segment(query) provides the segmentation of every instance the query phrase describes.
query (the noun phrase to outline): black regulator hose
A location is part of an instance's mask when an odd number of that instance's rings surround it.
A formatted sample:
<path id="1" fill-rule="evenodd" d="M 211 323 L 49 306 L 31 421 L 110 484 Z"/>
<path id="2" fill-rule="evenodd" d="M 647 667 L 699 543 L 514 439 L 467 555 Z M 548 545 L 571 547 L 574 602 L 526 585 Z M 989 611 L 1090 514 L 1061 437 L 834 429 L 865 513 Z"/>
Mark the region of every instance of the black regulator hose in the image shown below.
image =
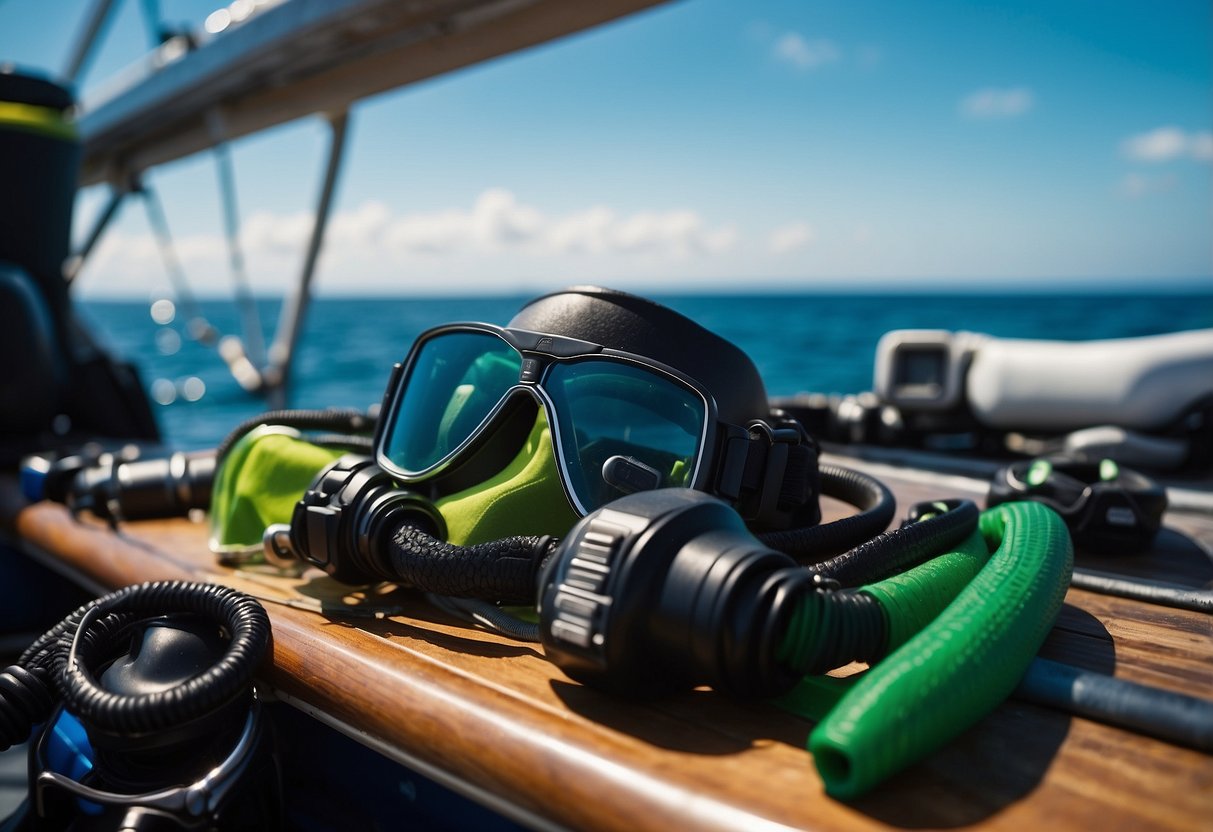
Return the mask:
<path id="1" fill-rule="evenodd" d="M 885 531 L 893 520 L 896 509 L 895 499 L 889 489 L 877 479 L 861 472 L 830 464 L 822 464 L 819 469 L 822 494 L 839 500 L 860 509 L 859 513 L 820 525 L 761 533 L 757 536 L 765 545 L 789 555 L 802 564 L 813 564 L 847 551 Z"/>
<path id="2" fill-rule="evenodd" d="M 439 595 L 528 605 L 534 602 L 536 578 L 545 559 L 553 550 L 557 540 L 551 537 L 518 536 L 465 546 L 446 543 L 410 525 L 402 525 L 387 548 L 387 569 L 378 576 L 383 580 L 401 581 Z"/>
<path id="3" fill-rule="evenodd" d="M 371 458 L 351 454 L 341 457 L 320 473 L 295 508 L 289 526 L 275 525 L 265 531 L 266 560 L 281 565 L 303 559 L 345 583 L 356 584 L 384 581 L 400 583 L 440 595 L 512 603 L 534 603 L 538 574 L 558 543 L 550 537 L 520 536 L 465 546 L 446 543 L 444 520 L 432 503 L 419 494 L 402 489 Z M 787 543 L 802 559 L 821 560 L 880 534 L 892 519 L 896 504 L 888 488 L 870 476 L 835 466 L 823 467 L 822 492 L 855 505 L 861 512 L 830 524 L 774 533 L 771 537 Z M 888 560 L 901 547 L 901 536 L 879 541 L 835 565 L 839 572 L 856 569 L 852 562 Z M 904 553 L 906 557 L 920 557 L 919 546 Z"/>
<path id="4" fill-rule="evenodd" d="M 362 584 L 378 581 L 395 582 L 440 595 L 525 604 L 534 602 L 535 576 L 556 542 L 550 537 L 517 536 L 466 546 L 445 543 L 445 521 L 432 502 L 418 494 L 402 489 L 369 458 L 348 453 L 321 471 L 295 508 L 289 526 L 271 525 L 264 534 L 266 560 L 283 566 L 297 560 L 309 561 L 343 583 Z"/>
<path id="5" fill-rule="evenodd" d="M 900 528 L 882 533 L 841 554 L 812 565 L 812 571 L 845 586 L 855 586 L 866 583 L 922 561 L 934 554 L 959 544 L 977 526 L 979 510 L 974 502 L 966 500 L 947 500 L 915 505 Z"/>
<path id="6" fill-rule="evenodd" d="M 810 567 L 781 568 L 768 573 L 742 609 L 734 610 L 724 631 L 731 649 L 721 649 L 719 654 L 726 659 L 718 665 L 714 683 L 725 691 L 742 698 L 781 693 L 806 674 L 820 674 L 853 662 L 873 663 L 886 655 L 890 642 L 889 613 L 877 597 L 856 587 L 913 567 L 961 544 L 976 530 L 980 513 L 973 501 L 956 499 L 915 505 L 900 528 L 885 533 L 842 554 Z M 784 642 L 792 620 L 811 620 L 812 637 L 803 641 L 798 650 L 788 651 Z"/>
<path id="7" fill-rule="evenodd" d="M 0 751 L 27 740 L 33 727 L 49 718 L 56 701 L 61 701 L 86 724 L 113 735 L 143 735 L 178 726 L 222 709 L 247 693 L 255 671 L 269 649 L 271 633 L 268 617 L 259 602 L 228 587 L 197 582 L 164 581 L 126 587 L 80 607 L 29 646 L 14 665 L 0 672 Z M 96 680 L 97 667 L 113 655 L 115 643 L 137 621 L 173 614 L 191 614 L 221 627 L 230 640 L 224 653 L 212 667 L 171 688 L 134 696 L 120 695 L 103 689 Z"/>

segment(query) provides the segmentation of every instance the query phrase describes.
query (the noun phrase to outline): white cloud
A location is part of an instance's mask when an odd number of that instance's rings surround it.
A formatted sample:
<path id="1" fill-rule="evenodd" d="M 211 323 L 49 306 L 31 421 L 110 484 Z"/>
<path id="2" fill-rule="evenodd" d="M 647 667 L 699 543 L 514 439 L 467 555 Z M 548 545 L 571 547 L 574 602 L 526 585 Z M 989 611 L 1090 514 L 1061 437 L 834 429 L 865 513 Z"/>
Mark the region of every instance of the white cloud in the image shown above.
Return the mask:
<path id="1" fill-rule="evenodd" d="M 606 253 L 611 247 L 612 229 L 618 221 L 615 212 L 604 206 L 595 206 L 553 221 L 548 231 L 548 240 L 554 250 L 560 252 L 598 254 Z"/>
<path id="2" fill-rule="evenodd" d="M 512 193 L 503 189 L 490 189 L 483 192 L 474 203 L 470 216 L 472 236 L 475 244 L 490 250 L 506 247 L 526 244 L 534 240 L 543 232 L 546 221 L 537 209 L 519 203 Z"/>
<path id="3" fill-rule="evenodd" d="M 259 211 L 248 218 L 241 229 L 241 244 L 247 250 L 295 257 L 303 250 L 312 233 L 315 217 L 309 212 L 281 215 Z M 352 247 L 376 245 L 382 236 L 390 215 L 390 209 L 382 201 L 368 201 L 354 211 L 334 214 L 330 218 L 326 232 L 326 244 L 348 245 Z"/>
<path id="4" fill-rule="evenodd" d="M 251 250 L 269 251 L 286 254 L 298 251 L 310 236 L 313 223 L 312 217 L 306 213 L 300 213 L 284 216 L 263 212 L 259 212 L 252 215 L 244 224 L 241 230 L 240 242 L 244 248 Z"/>
<path id="5" fill-rule="evenodd" d="M 741 234 L 735 226 L 730 225 L 706 231 L 701 235 L 701 243 L 705 252 L 712 254 L 718 254 L 734 250 L 741 239 Z"/>
<path id="6" fill-rule="evenodd" d="M 1120 184 L 1119 189 L 1122 194 L 1133 199 L 1141 198 L 1151 194 L 1167 192 L 1173 190 L 1177 184 L 1177 179 L 1174 174 L 1165 174 L 1154 176 L 1132 172 L 1125 175 Z"/>
<path id="7" fill-rule="evenodd" d="M 816 239 L 816 233 L 814 228 L 806 222 L 793 222 L 781 226 L 774 229 L 769 236 L 768 243 L 769 250 L 775 254 L 785 254 L 802 249 L 812 244 Z"/>
<path id="8" fill-rule="evenodd" d="M 519 203 L 513 194 L 503 189 L 488 189 L 479 195 L 469 210 L 449 209 L 429 213 L 407 215 L 385 222 L 383 241 L 387 248 L 397 254 L 445 254 L 471 250 L 494 251 L 525 246 L 540 237 L 546 221 L 536 209 Z"/>
<path id="9" fill-rule="evenodd" d="M 730 248 L 737 239 L 735 230 L 730 227 L 708 230 L 697 213 L 687 210 L 664 212 L 643 212 L 618 221 L 608 228 L 608 240 L 612 250 L 625 253 L 651 253 L 669 256 L 684 257 L 699 253 L 716 253 Z"/>
<path id="10" fill-rule="evenodd" d="M 331 216 L 324 244 L 322 270 L 343 286 L 360 281 L 395 283 L 403 275 L 452 270 L 490 274 L 499 266 L 518 274 L 562 271 L 585 264 L 624 275 L 669 268 L 671 263 L 708 264 L 712 257 L 735 251 L 742 237 L 733 224 L 710 225 L 698 212 L 685 208 L 620 213 L 602 204 L 559 215 L 548 215 L 504 189 L 486 189 L 467 207 L 444 208 L 422 213 L 394 214 L 386 204 L 374 200 Z M 308 212 L 282 215 L 260 212 L 248 218 L 241 229 L 241 243 L 256 290 L 260 292 L 283 291 L 295 279 L 313 224 Z M 115 229 L 104 237 L 86 268 L 86 284 L 127 292 L 165 283 L 164 267 L 151 235 Z M 217 234 L 177 235 L 173 246 L 193 287 L 202 294 L 222 294 L 230 289 L 225 241 Z"/>
<path id="11" fill-rule="evenodd" d="M 779 60 L 801 70 L 811 70 L 839 60 L 841 56 L 841 49 L 833 42 L 826 39 L 807 40 L 796 32 L 787 32 L 775 40 L 773 47 L 773 54 Z"/>
<path id="12" fill-rule="evenodd" d="M 1213 160 L 1213 132 L 1205 131 L 1189 133 L 1175 126 L 1163 126 L 1150 131 L 1127 138 L 1120 144 L 1123 155 L 1130 159 L 1141 162 L 1164 162 L 1182 158 L 1189 158 L 1201 161 Z"/>
<path id="13" fill-rule="evenodd" d="M 960 103 L 960 111 L 968 117 L 983 119 L 1011 118 L 1020 116 L 1031 110 L 1035 102 L 1034 93 L 1026 87 L 1000 88 L 989 87 L 977 90 L 963 98 Z"/>
<path id="14" fill-rule="evenodd" d="M 469 210 L 449 209 L 431 213 L 409 215 L 387 222 L 383 245 L 397 255 L 422 254 L 486 253 L 512 251 L 534 256 L 586 253 L 591 254 L 647 254 L 668 257 L 682 257 L 697 253 L 712 253 L 732 247 L 737 235 L 732 227 L 709 228 L 701 216 L 692 210 L 645 211 L 622 217 L 606 206 L 596 206 L 551 218 L 534 207 L 520 203 L 511 192 L 501 189 L 484 190 Z"/>
<path id="15" fill-rule="evenodd" d="M 421 253 L 442 254 L 470 245 L 472 224 L 469 215 L 455 210 L 449 210 L 430 214 L 420 214 L 404 216 L 391 222 L 384 234 L 384 244 L 389 250 Z"/>
<path id="16" fill-rule="evenodd" d="M 337 214 L 331 218 L 326 231 L 326 239 L 332 243 L 360 246 L 369 246 L 377 244 L 381 239 L 387 228 L 391 215 L 390 209 L 383 201 L 372 200 L 364 203 L 354 211 Z M 311 215 L 309 215 L 309 235 Z"/>
<path id="17" fill-rule="evenodd" d="M 1187 147 L 1187 136 L 1182 130 L 1172 127 L 1161 127 L 1149 132 L 1128 138 L 1122 144 L 1122 150 L 1127 157 L 1140 161 L 1165 161 L 1184 155 Z"/>

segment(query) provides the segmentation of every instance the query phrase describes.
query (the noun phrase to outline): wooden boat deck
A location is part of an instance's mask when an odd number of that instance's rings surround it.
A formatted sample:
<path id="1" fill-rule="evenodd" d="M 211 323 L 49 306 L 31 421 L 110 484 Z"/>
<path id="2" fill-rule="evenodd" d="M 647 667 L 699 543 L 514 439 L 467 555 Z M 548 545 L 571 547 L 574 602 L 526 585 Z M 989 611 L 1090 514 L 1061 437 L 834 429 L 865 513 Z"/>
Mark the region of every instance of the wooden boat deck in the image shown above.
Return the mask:
<path id="1" fill-rule="evenodd" d="M 49 504 L 23 506 L 11 479 L 0 481 L 0 522 L 29 552 L 85 586 L 99 590 L 154 579 L 199 579 L 227 583 L 264 598 L 274 627 L 273 663 L 262 679 L 272 693 L 375 749 L 528 826 L 609 830 L 798 828 L 828 830 L 907 828 L 1209 830 L 1213 813 L 1213 756 L 1011 699 L 959 738 L 851 805 L 826 797 L 804 743 L 813 724 L 767 704 L 741 706 L 704 689 L 651 703 L 620 702 L 571 682 L 543 658 L 541 648 L 468 627 L 406 592 L 361 599 L 362 607 L 341 607 L 342 589 L 317 571 L 296 581 L 219 567 L 205 545 L 205 525 L 184 519 L 126 524 L 119 534 Z M 1213 690 L 1213 616 L 1073 589 L 1040 655 L 1138 682 L 1207 698 Z M 1213 515 L 1172 511 L 1152 553 L 1127 559 L 1079 553 L 1078 565 L 1197 588 L 1213 587 Z M 901 510 L 917 500 L 953 496 L 983 497 L 960 480 L 948 479 L 946 486 L 882 465 L 876 473 L 894 490 Z M 848 509 L 835 503 L 826 510 L 837 517 Z"/>

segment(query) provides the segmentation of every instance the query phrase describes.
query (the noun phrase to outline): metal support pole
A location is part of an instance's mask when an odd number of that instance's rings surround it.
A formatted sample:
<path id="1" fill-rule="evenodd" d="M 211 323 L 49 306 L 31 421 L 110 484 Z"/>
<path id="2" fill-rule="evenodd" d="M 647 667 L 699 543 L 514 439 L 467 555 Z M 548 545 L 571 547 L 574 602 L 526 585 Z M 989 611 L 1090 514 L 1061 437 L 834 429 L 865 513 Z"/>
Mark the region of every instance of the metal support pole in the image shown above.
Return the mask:
<path id="1" fill-rule="evenodd" d="M 329 117 L 331 132 L 329 152 L 320 195 L 316 208 L 313 227 L 300 277 L 293 294 L 284 301 L 274 342 L 269 351 L 269 364 L 264 374 L 269 390 L 268 398 L 271 408 L 281 408 L 286 406 L 294 354 L 311 298 L 311 285 L 323 241 L 334 192 L 342 161 L 349 119 L 348 110 Z"/>
<path id="2" fill-rule="evenodd" d="M 132 188 L 111 186 L 110 197 L 103 210 L 94 223 L 91 231 L 80 249 L 69 257 L 64 267 L 64 280 L 70 284 L 77 276 L 123 201 Z M 133 189 L 138 190 L 137 184 Z"/>
<path id="3" fill-rule="evenodd" d="M 245 349 L 249 360 L 257 367 L 266 364 L 265 340 L 256 303 L 251 290 L 242 249 L 239 240 L 239 223 L 234 170 L 222 115 L 217 109 L 208 113 L 207 121 L 215 140 L 214 151 L 217 167 L 229 260 L 238 306 L 241 311 Z"/>
<path id="4" fill-rule="evenodd" d="M 113 0 L 96 0 L 87 17 L 71 53 L 63 74 L 64 78 L 71 82 L 77 82 L 85 64 L 111 11 Z"/>
<path id="5" fill-rule="evenodd" d="M 172 242 L 166 216 L 157 193 L 152 187 L 145 184 L 141 190 L 149 223 L 178 304 L 187 322 L 187 332 L 191 338 L 208 346 L 218 342 L 219 334 L 204 316 L 193 294 Z"/>

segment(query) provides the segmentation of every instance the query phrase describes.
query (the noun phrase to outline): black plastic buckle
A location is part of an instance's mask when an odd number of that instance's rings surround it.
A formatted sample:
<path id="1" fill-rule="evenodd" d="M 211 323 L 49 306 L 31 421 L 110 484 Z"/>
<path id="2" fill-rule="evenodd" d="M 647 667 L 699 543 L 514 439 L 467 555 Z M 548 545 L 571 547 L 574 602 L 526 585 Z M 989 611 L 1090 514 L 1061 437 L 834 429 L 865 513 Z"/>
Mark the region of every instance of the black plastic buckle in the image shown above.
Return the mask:
<path id="1" fill-rule="evenodd" d="M 818 447 L 798 421 L 784 417 L 774 426 L 763 420 L 754 420 L 743 429 L 731 425 L 723 441 L 723 459 L 716 487 L 717 494 L 733 502 L 744 519 L 759 528 L 786 528 L 795 516 L 800 523 L 817 522 L 820 517 L 817 463 Z M 805 506 L 813 506 L 812 518 L 805 518 Z"/>

